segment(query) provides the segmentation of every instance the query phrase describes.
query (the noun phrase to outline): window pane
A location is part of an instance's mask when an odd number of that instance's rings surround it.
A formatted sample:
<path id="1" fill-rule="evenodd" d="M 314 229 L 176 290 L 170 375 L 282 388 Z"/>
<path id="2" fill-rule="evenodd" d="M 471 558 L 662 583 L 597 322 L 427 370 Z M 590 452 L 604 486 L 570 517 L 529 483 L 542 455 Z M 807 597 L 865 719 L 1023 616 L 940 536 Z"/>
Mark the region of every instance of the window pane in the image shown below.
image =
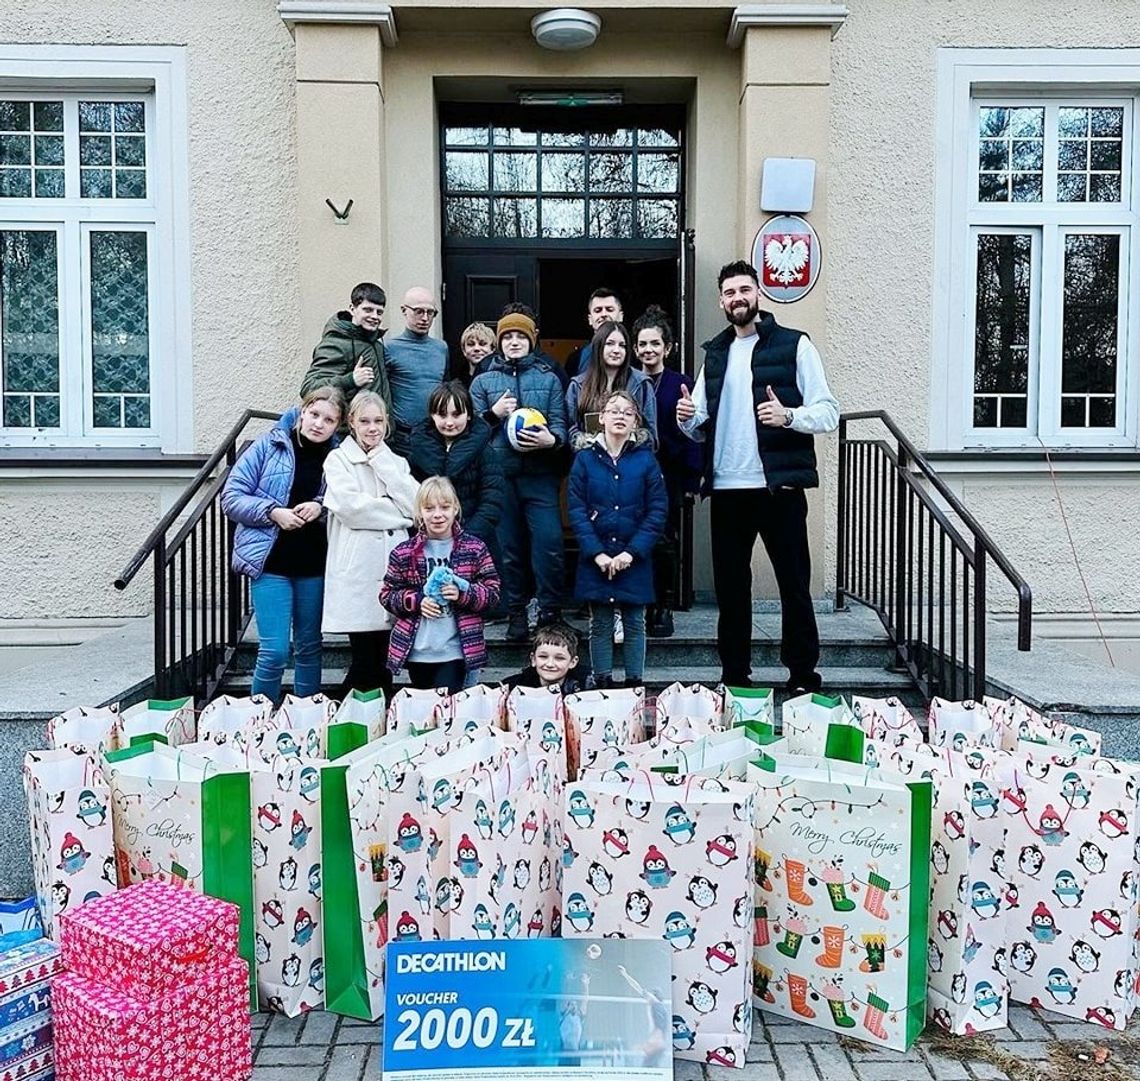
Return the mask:
<path id="1" fill-rule="evenodd" d="M 675 154 L 640 154 L 637 161 L 638 192 L 671 193 L 678 191 L 679 177 L 679 156 Z"/>
<path id="2" fill-rule="evenodd" d="M 35 102 L 34 107 L 34 122 L 35 130 L 41 132 L 60 132 L 64 131 L 63 106 L 62 102 Z"/>
<path id="3" fill-rule="evenodd" d="M 509 128 L 495 127 L 493 131 L 493 139 L 496 146 L 536 146 L 538 133 L 517 128 Z"/>
<path id="4" fill-rule="evenodd" d="M 445 185 L 450 190 L 488 190 L 488 155 L 484 152 L 447 151 L 445 155 Z"/>
<path id="5" fill-rule="evenodd" d="M 638 234 L 644 238 L 663 238 L 676 236 L 679 230 L 678 221 L 678 205 L 676 200 L 652 200 L 640 199 L 637 204 L 638 226 Z"/>
<path id="6" fill-rule="evenodd" d="M 1043 195 L 1044 139 L 1044 109 L 1037 107 L 1011 107 L 984 107 L 979 110 L 978 177 L 978 201 L 983 202 L 1041 202 Z"/>
<path id="7" fill-rule="evenodd" d="M 543 237 L 560 238 L 584 237 L 585 233 L 585 199 L 544 198 L 541 205 L 542 221 L 542 233 Z"/>
<path id="8" fill-rule="evenodd" d="M 559 132 L 543 132 L 541 136 L 542 147 L 583 147 L 586 142 L 586 133 L 578 132 L 563 133 Z"/>
<path id="9" fill-rule="evenodd" d="M 592 132 L 590 136 L 590 142 L 592 146 L 605 147 L 627 147 L 632 145 L 633 139 L 633 132 L 629 129 L 617 129 L 616 131 L 606 132 Z"/>
<path id="10" fill-rule="evenodd" d="M 1057 196 L 1059 202 L 1077 202 L 1084 201 L 1086 197 L 1086 175 L 1082 173 L 1058 173 Z"/>
<path id="11" fill-rule="evenodd" d="M 999 202 L 1008 201 L 1009 197 L 1008 184 L 1009 176 L 1005 173 L 979 173 L 979 202 Z"/>
<path id="12" fill-rule="evenodd" d="M 145 110 L 143 102 L 121 102 L 114 105 L 114 130 L 118 133 L 123 132 L 127 133 L 134 132 L 141 133 L 145 131 Z"/>
<path id="13" fill-rule="evenodd" d="M 110 132 L 112 128 L 112 109 L 110 103 L 92 102 L 80 102 L 78 107 L 79 117 L 79 128 L 81 132 Z"/>
<path id="14" fill-rule="evenodd" d="M 1012 178 L 1012 198 L 1014 202 L 1040 202 L 1042 198 L 1042 173 L 1013 173 Z"/>
<path id="15" fill-rule="evenodd" d="M 1121 167 L 1121 158 L 1122 146 L 1120 140 L 1094 140 L 1091 144 L 1091 150 L 1090 165 L 1092 169 L 1097 170 L 1119 171 Z"/>
<path id="16" fill-rule="evenodd" d="M 494 190 L 508 192 L 533 192 L 537 190 L 537 161 L 534 153 L 502 153 L 496 152 L 494 156 L 493 169 L 493 178 Z"/>
<path id="17" fill-rule="evenodd" d="M 29 101 L 0 100 L 0 131 L 13 131 L 17 132 L 30 130 L 31 114 Z"/>
<path id="18" fill-rule="evenodd" d="M 32 196 L 32 169 L 6 168 L 0 168 L 0 197 L 25 198 Z"/>
<path id="19" fill-rule="evenodd" d="M 445 228 L 447 236 L 490 236 L 490 215 L 489 200 L 485 198 L 447 198 L 445 206 Z"/>
<path id="20" fill-rule="evenodd" d="M 1009 143 L 1004 140 L 983 139 L 980 144 L 979 155 L 979 168 L 985 171 L 1000 171 L 1009 167 Z"/>
<path id="21" fill-rule="evenodd" d="M 114 157 L 116 166 L 145 166 L 145 136 L 124 136 L 115 139 Z"/>
<path id="22" fill-rule="evenodd" d="M 150 349 L 149 334 L 147 238 L 144 232 L 99 231 L 90 233 L 90 292 L 93 407 L 96 427 L 140 426 L 120 420 L 120 399 L 124 394 L 150 396 Z"/>
<path id="23" fill-rule="evenodd" d="M 62 198 L 65 194 L 65 176 L 62 169 L 36 169 L 35 174 L 35 196 L 39 198 Z"/>
<path id="24" fill-rule="evenodd" d="M 1027 171 L 1032 170 L 1040 171 L 1043 167 L 1043 140 L 1017 140 L 1012 143 L 1012 164 L 1014 169 Z"/>
<path id="25" fill-rule="evenodd" d="M 64 138 L 60 136 L 49 135 L 47 136 L 37 136 L 35 140 L 35 160 L 37 165 L 56 166 L 64 166 Z"/>
<path id="26" fill-rule="evenodd" d="M 1068 171 L 1082 171 L 1086 169 L 1088 164 L 1087 160 L 1088 142 L 1081 140 L 1061 140 L 1058 145 L 1058 169 Z"/>
<path id="27" fill-rule="evenodd" d="M 1088 134 L 1088 128 L 1089 110 L 1085 108 L 1074 108 L 1067 107 L 1059 109 L 1058 120 L 1058 135 L 1062 138 L 1086 138 Z"/>
<path id="28" fill-rule="evenodd" d="M 146 176 L 145 171 L 136 169 L 129 170 L 119 169 L 115 171 L 115 196 L 120 199 L 135 198 L 146 198 Z"/>
<path id="29" fill-rule="evenodd" d="M 1044 139 L 1044 109 L 1039 107 L 1022 107 L 1010 110 L 1009 117 L 1009 134 L 1016 139 Z"/>
<path id="30" fill-rule="evenodd" d="M 488 127 L 449 127 L 444 130 L 445 145 L 466 146 L 486 146 L 488 142 Z"/>
<path id="31" fill-rule="evenodd" d="M 80 137 L 80 164 L 84 166 L 110 166 L 112 159 L 112 138 L 108 136 L 91 136 L 85 135 Z"/>
<path id="32" fill-rule="evenodd" d="M 0 165 L 19 165 L 31 163 L 31 136 L 7 134 L 0 136 Z"/>
<path id="33" fill-rule="evenodd" d="M 585 190 L 585 155 L 580 153 L 544 153 L 542 161 L 542 188 L 544 192 L 580 192 Z"/>
<path id="34" fill-rule="evenodd" d="M 1123 142 L 1123 107 L 1084 108 L 1067 107 L 1059 110 L 1058 167 L 1061 171 L 1058 182 L 1058 202 L 1121 202 L 1121 173 Z"/>
<path id="35" fill-rule="evenodd" d="M 677 133 L 661 129 L 638 129 L 638 145 L 642 147 L 679 147 L 679 141 Z"/>
<path id="36" fill-rule="evenodd" d="M 605 199 L 591 198 L 589 206 L 589 235 L 594 238 L 628 237 L 632 235 L 632 199 Z"/>
<path id="37" fill-rule="evenodd" d="M 81 169 L 80 174 L 80 195 L 84 198 L 111 198 L 113 193 L 111 173 L 109 169 Z"/>
<path id="38" fill-rule="evenodd" d="M 1032 237 L 1028 234 L 980 234 L 977 239 L 975 343 L 974 354 L 975 427 L 995 427 L 999 425 L 999 395 L 1014 395 L 1025 401 L 1028 394 L 1032 257 Z"/>
<path id="39" fill-rule="evenodd" d="M 59 391 L 59 334 L 57 244 L 54 230 L 0 231 L 0 359 L 3 369 L 4 413 L 6 426 L 26 427 L 33 425 L 32 396 L 57 395 Z M 37 407 L 35 421 L 40 426 L 58 426 L 58 404 L 53 422 L 49 398 L 43 398 L 44 408 Z"/>
<path id="40" fill-rule="evenodd" d="M 1001 107 L 982 107 L 979 112 L 979 134 L 984 138 L 1005 138 L 1008 134 L 1008 126 L 1009 110 Z"/>
<path id="41" fill-rule="evenodd" d="M 1091 109 L 1091 133 L 1093 137 L 1104 137 L 1121 138 L 1123 131 L 1123 122 L 1124 110 L 1119 107 L 1106 107 Z"/>
<path id="42" fill-rule="evenodd" d="M 533 237 L 537 235 L 537 200 L 532 198 L 526 199 L 496 198 L 494 202 L 494 235 L 500 237 Z"/>
<path id="43" fill-rule="evenodd" d="M 1121 198 L 1121 178 L 1119 174 L 1094 174 L 1090 177 L 1089 192 L 1089 201 L 1094 202 L 1119 202 Z"/>
<path id="44" fill-rule="evenodd" d="M 591 192 L 628 192 L 632 190 L 633 184 L 632 157 L 629 153 L 598 153 L 591 155 L 589 167 L 590 186 Z"/>
<path id="45" fill-rule="evenodd" d="M 1119 305 L 1119 268 L 1121 237 L 1117 234 L 1068 234 L 1065 239 L 1062 333 L 1061 381 L 1063 425 L 1077 427 L 1090 426 L 1091 419 L 1088 414 L 1089 396 L 1104 395 L 1097 407 L 1100 426 L 1115 426 Z"/>

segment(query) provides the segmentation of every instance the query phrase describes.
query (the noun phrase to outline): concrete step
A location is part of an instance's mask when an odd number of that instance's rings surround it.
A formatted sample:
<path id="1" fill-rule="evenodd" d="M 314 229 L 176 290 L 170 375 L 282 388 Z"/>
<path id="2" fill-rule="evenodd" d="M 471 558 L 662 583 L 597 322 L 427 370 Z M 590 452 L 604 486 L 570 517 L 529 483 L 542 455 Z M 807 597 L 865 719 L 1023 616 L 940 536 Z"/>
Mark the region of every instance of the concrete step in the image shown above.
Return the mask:
<path id="1" fill-rule="evenodd" d="M 907 674 L 874 667 L 825 667 L 821 668 L 825 691 L 847 697 L 856 694 L 872 697 L 897 696 L 912 708 L 925 709 L 925 704 Z M 656 693 L 672 682 L 699 683 L 714 687 L 719 683 L 719 666 L 686 665 L 667 668 L 646 668 L 645 684 L 650 693 Z M 770 686 L 778 689 L 778 700 L 786 696 L 782 689 L 788 674 L 782 667 L 761 666 L 753 668 L 753 682 L 758 686 Z M 227 694 L 249 694 L 251 673 L 232 673 L 222 689 Z M 321 686 L 334 692 L 343 677 L 344 669 L 330 665 L 326 654 Z M 519 669 L 496 666 L 489 666 L 481 671 L 481 682 L 496 684 Z M 285 690 L 292 690 L 293 671 L 287 668 L 283 683 Z M 623 674 L 619 667 L 614 676 L 619 679 Z"/>

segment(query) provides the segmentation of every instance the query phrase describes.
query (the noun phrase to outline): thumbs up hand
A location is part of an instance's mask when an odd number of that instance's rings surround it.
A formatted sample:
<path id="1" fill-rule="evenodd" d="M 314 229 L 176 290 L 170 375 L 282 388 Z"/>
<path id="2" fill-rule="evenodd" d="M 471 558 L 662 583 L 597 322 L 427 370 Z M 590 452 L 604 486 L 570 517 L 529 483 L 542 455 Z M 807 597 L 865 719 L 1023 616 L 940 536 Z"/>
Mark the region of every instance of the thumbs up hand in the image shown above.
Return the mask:
<path id="1" fill-rule="evenodd" d="M 771 427 L 783 427 L 788 426 L 791 416 L 791 411 L 783 406 L 772 387 L 768 385 L 766 389 L 767 393 L 767 400 L 758 405 L 756 409 L 757 418 L 761 424 Z"/>
<path id="2" fill-rule="evenodd" d="M 676 417 L 678 424 L 688 421 L 694 417 L 696 412 L 696 407 L 691 397 L 687 387 L 682 383 L 681 392 L 681 397 L 678 399 L 676 407 Z"/>

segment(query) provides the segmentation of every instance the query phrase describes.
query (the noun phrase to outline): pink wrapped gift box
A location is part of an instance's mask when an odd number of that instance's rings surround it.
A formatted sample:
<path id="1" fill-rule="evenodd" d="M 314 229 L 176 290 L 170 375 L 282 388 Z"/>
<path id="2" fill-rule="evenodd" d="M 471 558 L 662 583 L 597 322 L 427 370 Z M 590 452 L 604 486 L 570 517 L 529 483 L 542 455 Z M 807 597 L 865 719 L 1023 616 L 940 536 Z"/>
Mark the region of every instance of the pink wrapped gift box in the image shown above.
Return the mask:
<path id="1" fill-rule="evenodd" d="M 200 966 L 197 978 L 166 994 L 142 999 L 68 971 L 56 979 L 52 985 L 56 1081 L 246 1081 L 252 1073 L 250 1022 L 248 1006 L 248 967 L 242 959 L 230 956 Z"/>
<path id="2" fill-rule="evenodd" d="M 238 945 L 239 909 L 233 905 L 186 888 L 150 880 L 90 902 L 61 917 L 63 965 L 69 972 L 93 981 L 113 981 L 118 988 L 140 999 L 167 993 L 199 978 L 206 966 L 237 954 Z"/>

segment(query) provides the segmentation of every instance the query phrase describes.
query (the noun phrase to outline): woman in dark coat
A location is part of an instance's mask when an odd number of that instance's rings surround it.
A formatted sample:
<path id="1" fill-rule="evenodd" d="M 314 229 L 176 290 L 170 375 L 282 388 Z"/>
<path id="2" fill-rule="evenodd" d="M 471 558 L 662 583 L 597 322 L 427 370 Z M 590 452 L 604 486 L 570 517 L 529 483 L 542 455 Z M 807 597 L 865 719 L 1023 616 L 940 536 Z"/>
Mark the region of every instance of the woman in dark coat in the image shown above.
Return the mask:
<path id="1" fill-rule="evenodd" d="M 655 599 L 652 551 L 665 526 L 668 504 L 663 478 L 650 444 L 633 438 L 642 421 L 634 399 L 625 390 L 609 394 L 601 411 L 601 431 L 594 443 L 576 455 L 569 480 L 569 516 L 580 547 L 575 596 L 591 605 L 590 653 L 598 687 L 612 685 L 614 614 L 619 609 L 625 626 L 623 653 L 626 685 L 636 685 L 642 682 L 646 652 L 645 609 Z"/>
<path id="2" fill-rule="evenodd" d="M 444 476 L 451 481 L 459 496 L 463 529 L 478 537 L 494 549 L 495 527 L 504 495 L 504 485 L 500 467 L 494 455 L 486 450 L 493 434 L 487 422 L 475 414 L 470 394 L 460 381 L 452 381 L 438 386 L 429 397 L 428 418 L 412 430 L 407 453 L 412 475 L 421 482 L 430 476 Z"/>

